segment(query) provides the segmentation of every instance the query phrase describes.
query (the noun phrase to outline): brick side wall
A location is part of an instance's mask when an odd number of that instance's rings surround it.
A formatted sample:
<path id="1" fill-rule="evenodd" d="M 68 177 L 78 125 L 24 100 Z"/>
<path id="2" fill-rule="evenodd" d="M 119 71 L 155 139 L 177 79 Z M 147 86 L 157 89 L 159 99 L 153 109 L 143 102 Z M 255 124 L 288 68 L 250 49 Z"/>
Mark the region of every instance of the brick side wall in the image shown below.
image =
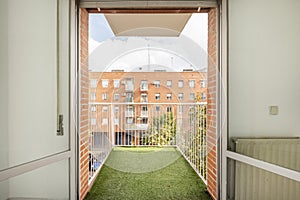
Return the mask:
<path id="1" fill-rule="evenodd" d="M 216 96 L 217 72 L 216 66 L 217 60 L 217 9 L 214 8 L 209 11 L 208 16 L 208 82 L 207 84 L 208 88 L 207 92 L 208 94 L 207 122 L 207 165 L 207 185 L 208 191 L 213 198 L 213 199 L 217 199 L 217 151 L 216 144 L 217 144 L 216 113 L 216 102 L 217 94 Z"/>
<path id="2" fill-rule="evenodd" d="M 79 150 L 80 154 L 79 161 L 79 181 L 80 195 L 80 199 L 84 198 L 88 191 L 88 166 L 89 162 L 88 149 L 88 137 L 89 123 L 88 112 L 89 90 L 89 84 L 88 61 L 88 12 L 84 9 L 80 9 L 80 39 L 79 43 L 80 47 L 80 88 L 80 127 Z"/>

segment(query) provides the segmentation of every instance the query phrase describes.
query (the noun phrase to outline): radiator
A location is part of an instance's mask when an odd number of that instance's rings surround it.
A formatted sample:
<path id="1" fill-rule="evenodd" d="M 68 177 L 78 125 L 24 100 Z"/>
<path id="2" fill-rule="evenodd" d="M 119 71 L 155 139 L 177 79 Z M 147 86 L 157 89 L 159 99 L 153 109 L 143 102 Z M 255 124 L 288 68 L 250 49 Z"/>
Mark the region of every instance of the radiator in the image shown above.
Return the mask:
<path id="1" fill-rule="evenodd" d="M 235 199 L 238 200 L 300 200 L 300 182 L 295 181 L 278 175 L 240 162 L 236 162 L 235 167 Z M 300 172 L 300 138 L 288 139 L 248 139 L 240 138 L 235 140 L 235 147 L 236 152 L 244 155 L 294 170 Z"/>

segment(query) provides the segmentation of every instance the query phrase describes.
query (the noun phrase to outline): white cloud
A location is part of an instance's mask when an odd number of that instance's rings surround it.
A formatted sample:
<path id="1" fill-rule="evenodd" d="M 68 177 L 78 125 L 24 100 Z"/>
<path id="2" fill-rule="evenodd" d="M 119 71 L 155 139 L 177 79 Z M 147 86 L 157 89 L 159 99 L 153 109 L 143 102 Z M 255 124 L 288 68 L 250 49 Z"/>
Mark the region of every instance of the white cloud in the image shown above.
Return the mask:
<path id="1" fill-rule="evenodd" d="M 208 14 L 206 13 L 196 13 L 198 14 L 193 14 L 187 23 L 181 34 L 181 37 L 187 37 L 194 41 L 197 44 L 204 50 L 207 51 L 207 47 L 208 31 Z"/>
<path id="2" fill-rule="evenodd" d="M 90 37 L 89 40 L 89 54 L 91 54 L 101 43 L 97 41 Z"/>

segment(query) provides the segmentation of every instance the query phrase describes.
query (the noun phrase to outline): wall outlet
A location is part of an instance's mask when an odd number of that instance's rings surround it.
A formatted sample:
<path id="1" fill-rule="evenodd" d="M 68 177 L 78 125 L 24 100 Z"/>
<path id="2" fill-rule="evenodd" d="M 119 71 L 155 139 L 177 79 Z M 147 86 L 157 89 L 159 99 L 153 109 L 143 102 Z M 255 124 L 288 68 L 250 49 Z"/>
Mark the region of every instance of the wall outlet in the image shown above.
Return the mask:
<path id="1" fill-rule="evenodd" d="M 269 106 L 269 114 L 272 115 L 278 115 L 279 113 L 279 107 L 277 106 Z"/>

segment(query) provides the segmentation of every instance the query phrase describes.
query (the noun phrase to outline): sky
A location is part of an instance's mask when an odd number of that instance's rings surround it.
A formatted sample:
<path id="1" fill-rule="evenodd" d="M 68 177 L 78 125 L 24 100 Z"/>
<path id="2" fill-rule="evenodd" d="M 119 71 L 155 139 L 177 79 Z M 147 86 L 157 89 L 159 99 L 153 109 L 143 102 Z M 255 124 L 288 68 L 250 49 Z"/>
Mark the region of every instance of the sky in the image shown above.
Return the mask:
<path id="1" fill-rule="evenodd" d="M 101 42 L 113 37 L 114 37 L 114 35 L 110 27 L 103 14 L 90 14 L 89 19 L 89 38 L 90 40 L 94 40 L 96 42 Z"/>
<path id="2" fill-rule="evenodd" d="M 101 48 L 105 48 L 104 52 L 108 52 L 111 45 L 111 51 L 114 51 L 112 46 L 119 45 L 119 48 L 125 48 L 122 46 L 132 46 L 132 48 L 136 48 L 138 43 L 143 43 L 144 47 L 148 45 L 144 42 L 149 40 L 149 43 L 157 46 L 157 45 L 161 44 L 161 48 L 170 47 L 169 43 L 175 41 L 171 39 L 173 38 L 153 37 L 148 38 L 144 37 L 138 38 L 144 40 L 137 41 L 139 40 L 131 37 L 115 37 L 104 15 L 102 14 L 90 14 L 89 29 L 89 51 L 90 55 L 94 53 Z M 182 48 L 185 48 L 187 52 L 190 44 L 184 41 L 190 40 L 191 41 L 205 51 L 206 51 L 207 47 L 207 14 L 200 13 L 198 14 L 193 14 L 184 28 L 181 34 L 178 39 L 187 44 L 185 47 L 180 44 Z M 147 53 L 144 49 L 138 52 L 140 53 L 134 52 L 122 57 L 113 64 L 104 59 L 98 59 L 99 55 L 92 55 L 99 60 L 96 65 L 100 65 L 104 63 L 106 66 L 114 64 L 117 67 L 122 64 L 125 67 L 137 65 L 141 65 L 141 63 L 147 64 L 145 60 L 138 63 L 135 58 L 142 57 L 147 57 Z M 184 60 L 180 63 L 176 56 L 170 54 L 168 55 L 164 52 L 156 53 L 153 50 L 150 57 L 153 63 L 160 65 L 169 65 L 170 61 L 170 57 L 174 57 L 174 63 L 177 58 L 179 65 L 185 65 L 187 66 L 193 63 L 193 58 L 189 58 L 190 62 L 185 62 Z M 178 54 L 185 55 L 179 52 L 182 50 L 178 50 Z M 197 51 L 194 47 L 193 51 Z M 120 54 L 119 55 L 115 54 L 117 58 Z M 176 43 L 172 46 L 175 47 Z M 121 39 L 124 42 L 120 42 Z M 107 43 L 111 43 L 108 46 Z M 109 57 L 110 55 L 106 56 Z"/>

